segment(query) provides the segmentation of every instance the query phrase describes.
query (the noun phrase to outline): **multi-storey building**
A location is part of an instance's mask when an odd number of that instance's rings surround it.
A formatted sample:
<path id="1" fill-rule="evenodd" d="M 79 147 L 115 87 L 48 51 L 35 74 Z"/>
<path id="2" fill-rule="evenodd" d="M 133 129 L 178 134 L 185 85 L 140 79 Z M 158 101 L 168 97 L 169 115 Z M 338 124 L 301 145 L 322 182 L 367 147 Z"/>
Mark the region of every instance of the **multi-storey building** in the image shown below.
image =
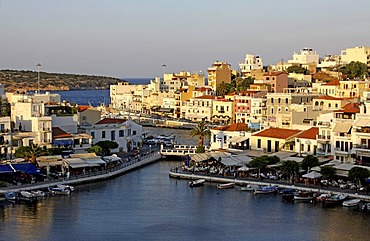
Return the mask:
<path id="1" fill-rule="evenodd" d="M 354 97 L 359 98 L 362 96 L 364 91 L 368 89 L 369 82 L 368 81 L 358 80 L 342 80 L 344 81 L 340 81 L 340 84 L 336 94 L 337 97 L 354 98 Z"/>
<path id="2" fill-rule="evenodd" d="M 241 123 L 235 123 L 228 125 L 222 126 L 209 130 L 211 131 L 210 146 L 211 150 L 232 148 L 239 149 L 250 149 L 250 141 L 251 133 L 247 124 Z"/>
<path id="3" fill-rule="evenodd" d="M 332 111 L 341 109 L 343 106 L 349 103 L 351 99 L 345 98 L 338 98 L 326 95 L 322 95 L 324 96 L 320 96 L 313 99 L 313 104 L 314 110 L 322 111 L 320 110 L 327 111 Z"/>
<path id="4" fill-rule="evenodd" d="M 264 96 L 265 96 L 266 92 L 247 90 L 248 91 L 244 91 L 236 92 L 234 95 L 234 105 L 235 119 L 235 123 L 247 123 L 251 122 L 255 123 L 257 122 L 255 116 L 252 114 L 260 114 L 264 113 L 263 109 L 266 107 L 261 103 L 262 102 L 264 101 L 261 100 L 260 104 L 257 104 L 258 101 L 255 101 L 253 106 L 252 102 L 254 98 L 260 98 Z M 252 105 L 254 109 L 252 111 Z"/>
<path id="5" fill-rule="evenodd" d="M 224 98 L 225 99 L 217 99 L 213 101 L 212 112 L 212 122 L 215 123 L 219 124 L 224 125 L 232 124 L 234 120 L 233 118 L 234 116 L 234 103 L 232 100 Z"/>
<path id="6" fill-rule="evenodd" d="M 328 156 L 332 154 L 332 139 L 333 141 L 332 134 L 332 130 L 334 125 L 333 122 L 334 116 L 334 112 L 328 112 L 330 113 L 320 114 L 317 118 L 317 122 L 315 126 L 319 128 L 317 138 L 316 137 L 317 143 L 317 147 L 316 154 L 319 156 Z"/>
<path id="7" fill-rule="evenodd" d="M 299 53 L 295 52 L 294 51 L 293 58 L 293 59 L 288 61 L 289 63 L 293 63 L 304 64 L 315 63 L 317 66 L 319 63 L 319 54 L 318 54 L 311 48 L 303 48 Z"/>
<path id="8" fill-rule="evenodd" d="M 359 46 L 352 48 L 348 48 L 344 50 L 341 51 L 341 61 L 345 64 L 347 64 L 353 61 L 357 61 L 366 64 L 370 69 L 370 47 L 360 46 Z"/>
<path id="9" fill-rule="evenodd" d="M 161 85 L 160 90 L 163 91 L 169 92 L 173 92 L 177 91 L 185 86 L 204 86 L 205 84 L 205 77 L 203 73 L 197 74 L 199 73 L 192 73 L 183 71 L 179 73 L 165 74 L 164 73 L 164 78 Z"/>
<path id="10" fill-rule="evenodd" d="M 262 70 L 263 68 L 263 62 L 261 57 L 256 55 L 248 54 L 246 54 L 244 63 L 240 63 L 239 66 L 241 73 L 242 77 L 247 77 L 251 76 L 252 69 L 253 70 Z"/>
<path id="11" fill-rule="evenodd" d="M 203 96 L 191 98 L 189 101 L 184 101 L 182 108 L 181 113 L 186 114 L 181 118 L 185 118 L 194 121 L 211 121 L 213 116 L 212 111 L 213 101 L 218 99 L 218 97 L 210 95 L 207 95 Z"/>
<path id="12" fill-rule="evenodd" d="M 304 155 L 316 155 L 317 145 L 317 137 L 319 129 L 318 127 L 312 127 L 302 132 L 295 137 L 295 151 L 297 152 L 299 156 Z"/>
<path id="13" fill-rule="evenodd" d="M 216 61 L 211 65 L 213 66 L 207 69 L 208 75 L 208 85 L 213 88 L 213 90 L 217 91 L 217 86 L 223 82 L 227 83 L 231 83 L 231 74 L 232 72 L 230 64 L 223 62 Z"/>
<path id="14" fill-rule="evenodd" d="M 275 93 L 279 93 L 284 91 L 284 89 L 288 88 L 288 74 L 284 72 L 268 72 L 263 75 L 264 79 L 264 83 L 270 83 L 271 87 L 271 91 Z"/>
<path id="15" fill-rule="evenodd" d="M 340 81 L 338 80 L 333 80 L 327 83 L 322 84 L 317 87 L 317 90 L 319 94 L 333 96 L 337 96 L 337 92 L 340 86 Z"/>

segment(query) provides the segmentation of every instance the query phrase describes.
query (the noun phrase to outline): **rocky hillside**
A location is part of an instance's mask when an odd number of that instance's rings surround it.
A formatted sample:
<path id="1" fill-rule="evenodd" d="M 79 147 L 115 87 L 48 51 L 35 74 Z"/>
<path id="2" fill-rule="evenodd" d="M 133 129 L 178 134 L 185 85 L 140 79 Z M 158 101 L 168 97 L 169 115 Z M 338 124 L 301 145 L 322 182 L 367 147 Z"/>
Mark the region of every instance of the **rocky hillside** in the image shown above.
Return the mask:
<path id="1" fill-rule="evenodd" d="M 119 79 L 111 77 L 85 75 L 67 74 L 52 73 L 40 72 L 40 90 L 56 90 L 99 89 L 109 89 L 109 85 L 116 84 L 123 81 Z M 13 91 L 17 90 L 28 91 L 32 91 L 37 90 L 38 86 L 38 74 L 36 71 L 0 70 L 0 82 L 4 87 L 6 91 Z"/>

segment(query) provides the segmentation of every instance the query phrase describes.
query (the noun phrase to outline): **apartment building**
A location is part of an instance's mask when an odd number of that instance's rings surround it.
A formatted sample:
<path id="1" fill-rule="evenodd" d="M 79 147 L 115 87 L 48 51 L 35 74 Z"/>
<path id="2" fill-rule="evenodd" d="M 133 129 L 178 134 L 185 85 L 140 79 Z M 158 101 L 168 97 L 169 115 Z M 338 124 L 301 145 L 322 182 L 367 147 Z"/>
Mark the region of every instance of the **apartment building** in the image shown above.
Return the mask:
<path id="1" fill-rule="evenodd" d="M 246 54 L 244 62 L 239 64 L 239 67 L 241 74 L 242 77 L 250 77 L 253 70 L 262 70 L 263 68 L 263 61 L 261 57 L 257 55 L 250 54 Z"/>
<path id="2" fill-rule="evenodd" d="M 223 82 L 227 83 L 231 83 L 231 75 L 232 71 L 231 69 L 231 65 L 225 62 L 216 61 L 211 65 L 213 66 L 207 69 L 208 75 L 208 86 L 212 87 L 213 91 L 217 91 L 217 89 L 216 89 L 219 84 Z"/>
<path id="3" fill-rule="evenodd" d="M 366 64 L 370 69 L 370 47 L 362 46 L 358 46 L 353 48 L 348 48 L 344 50 L 341 51 L 341 59 L 342 63 L 347 64 L 353 61 L 355 62 L 357 61 Z"/>

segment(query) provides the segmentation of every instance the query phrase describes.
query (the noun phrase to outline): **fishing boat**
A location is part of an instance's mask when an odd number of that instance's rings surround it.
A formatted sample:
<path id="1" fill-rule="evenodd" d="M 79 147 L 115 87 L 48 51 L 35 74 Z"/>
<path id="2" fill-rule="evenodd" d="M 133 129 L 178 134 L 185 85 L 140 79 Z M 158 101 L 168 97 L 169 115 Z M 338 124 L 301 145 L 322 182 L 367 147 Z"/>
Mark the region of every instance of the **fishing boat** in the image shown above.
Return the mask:
<path id="1" fill-rule="evenodd" d="M 344 201 L 343 201 L 342 205 L 345 207 L 351 207 L 358 206 L 361 201 L 360 199 L 352 199 Z"/>
<path id="2" fill-rule="evenodd" d="M 251 185 L 249 184 L 245 186 L 242 186 L 238 189 L 241 191 L 254 191 L 254 187 Z"/>
<path id="3" fill-rule="evenodd" d="M 254 194 L 263 194 L 274 193 L 278 191 L 278 187 L 276 186 L 260 186 L 255 189 L 254 190 Z"/>
<path id="4" fill-rule="evenodd" d="M 68 195 L 70 194 L 70 190 L 66 189 L 64 189 L 57 187 L 48 187 L 48 189 L 51 194 L 62 195 Z"/>
<path id="5" fill-rule="evenodd" d="M 333 195 L 325 199 L 324 204 L 327 205 L 333 206 L 337 205 L 341 205 L 347 198 L 348 196 L 344 194 L 335 194 L 337 195 Z"/>
<path id="6" fill-rule="evenodd" d="M 205 181 L 205 179 L 197 179 L 199 180 L 190 181 L 189 183 L 189 187 L 198 187 L 203 185 Z"/>
<path id="7" fill-rule="evenodd" d="M 227 183 L 223 184 L 218 184 L 217 187 L 219 189 L 223 189 L 234 188 L 235 184 L 236 183 Z"/>
<path id="8" fill-rule="evenodd" d="M 297 190 L 290 188 L 285 188 L 287 189 L 282 189 L 279 193 L 281 194 L 283 199 L 289 200 L 293 200 L 294 196 L 297 192 Z"/>
<path id="9" fill-rule="evenodd" d="M 17 199 L 17 195 L 16 192 L 5 192 L 4 196 L 5 194 L 5 199 L 8 200 L 9 200 L 13 201 Z"/>
<path id="10" fill-rule="evenodd" d="M 46 195 L 47 194 L 43 191 L 38 190 L 36 191 L 31 191 L 32 195 L 33 194 L 38 198 L 45 197 Z"/>
<path id="11" fill-rule="evenodd" d="M 75 191 L 74 190 L 74 187 L 69 185 L 59 184 L 56 186 L 61 189 L 65 189 L 70 191 L 71 192 Z"/>
<path id="12" fill-rule="evenodd" d="M 22 198 L 31 199 L 36 198 L 36 197 L 33 193 L 26 191 L 21 191 L 20 194 Z"/>
<path id="13" fill-rule="evenodd" d="M 314 199 L 317 195 L 317 193 L 313 192 L 299 192 L 294 195 L 294 200 L 299 201 L 310 201 Z"/>
<path id="14" fill-rule="evenodd" d="M 323 202 L 332 195 L 327 193 L 322 193 L 324 194 L 317 195 L 315 199 L 317 202 Z"/>

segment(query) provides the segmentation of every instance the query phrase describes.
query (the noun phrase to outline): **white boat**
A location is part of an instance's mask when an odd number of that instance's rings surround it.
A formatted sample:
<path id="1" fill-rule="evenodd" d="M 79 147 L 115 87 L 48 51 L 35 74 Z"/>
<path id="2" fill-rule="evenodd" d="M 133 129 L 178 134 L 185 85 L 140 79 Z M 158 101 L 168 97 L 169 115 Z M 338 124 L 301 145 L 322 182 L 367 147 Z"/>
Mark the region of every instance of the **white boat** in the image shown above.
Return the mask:
<path id="1" fill-rule="evenodd" d="M 21 191 L 20 193 L 23 198 L 32 199 L 32 198 L 36 198 L 36 197 L 33 193 L 26 191 Z"/>
<path id="2" fill-rule="evenodd" d="M 254 189 L 254 194 L 264 194 L 277 192 L 278 188 L 277 186 L 260 186 Z"/>
<path id="3" fill-rule="evenodd" d="M 74 191 L 74 187 L 69 185 L 59 184 L 56 186 L 61 189 L 65 189 L 71 191 L 71 192 Z"/>
<path id="4" fill-rule="evenodd" d="M 53 194 L 62 195 L 68 195 L 70 194 L 70 190 L 66 189 L 64 189 L 57 187 L 48 187 L 49 192 Z"/>
<path id="5" fill-rule="evenodd" d="M 352 199 L 344 201 L 343 201 L 342 205 L 346 207 L 349 207 L 358 206 L 361 200 L 359 199 Z"/>
<path id="6" fill-rule="evenodd" d="M 317 193 L 313 192 L 300 192 L 295 195 L 294 196 L 294 200 L 301 201 L 310 201 L 314 199 L 317 195 Z"/>
<path id="7" fill-rule="evenodd" d="M 46 193 L 42 191 L 38 190 L 36 191 L 31 191 L 31 193 L 35 195 L 37 197 L 45 197 L 46 195 Z"/>
<path id="8" fill-rule="evenodd" d="M 248 184 L 248 185 L 240 187 L 239 190 L 242 191 L 254 191 L 255 188 L 251 185 Z"/>
<path id="9" fill-rule="evenodd" d="M 217 187 L 219 189 L 223 189 L 234 188 L 235 184 L 236 183 L 227 183 L 223 184 L 218 184 Z"/>
<path id="10" fill-rule="evenodd" d="M 367 203 L 363 204 L 361 209 L 362 211 L 363 212 L 368 213 L 370 210 L 370 203 Z"/>
<path id="11" fill-rule="evenodd" d="M 206 179 L 197 179 L 199 180 L 190 181 L 189 183 L 189 187 L 195 187 L 202 186 L 204 184 L 205 180 Z"/>
<path id="12" fill-rule="evenodd" d="M 5 192 L 4 196 L 5 194 L 5 199 L 8 200 L 16 200 L 17 196 L 16 192 Z"/>

